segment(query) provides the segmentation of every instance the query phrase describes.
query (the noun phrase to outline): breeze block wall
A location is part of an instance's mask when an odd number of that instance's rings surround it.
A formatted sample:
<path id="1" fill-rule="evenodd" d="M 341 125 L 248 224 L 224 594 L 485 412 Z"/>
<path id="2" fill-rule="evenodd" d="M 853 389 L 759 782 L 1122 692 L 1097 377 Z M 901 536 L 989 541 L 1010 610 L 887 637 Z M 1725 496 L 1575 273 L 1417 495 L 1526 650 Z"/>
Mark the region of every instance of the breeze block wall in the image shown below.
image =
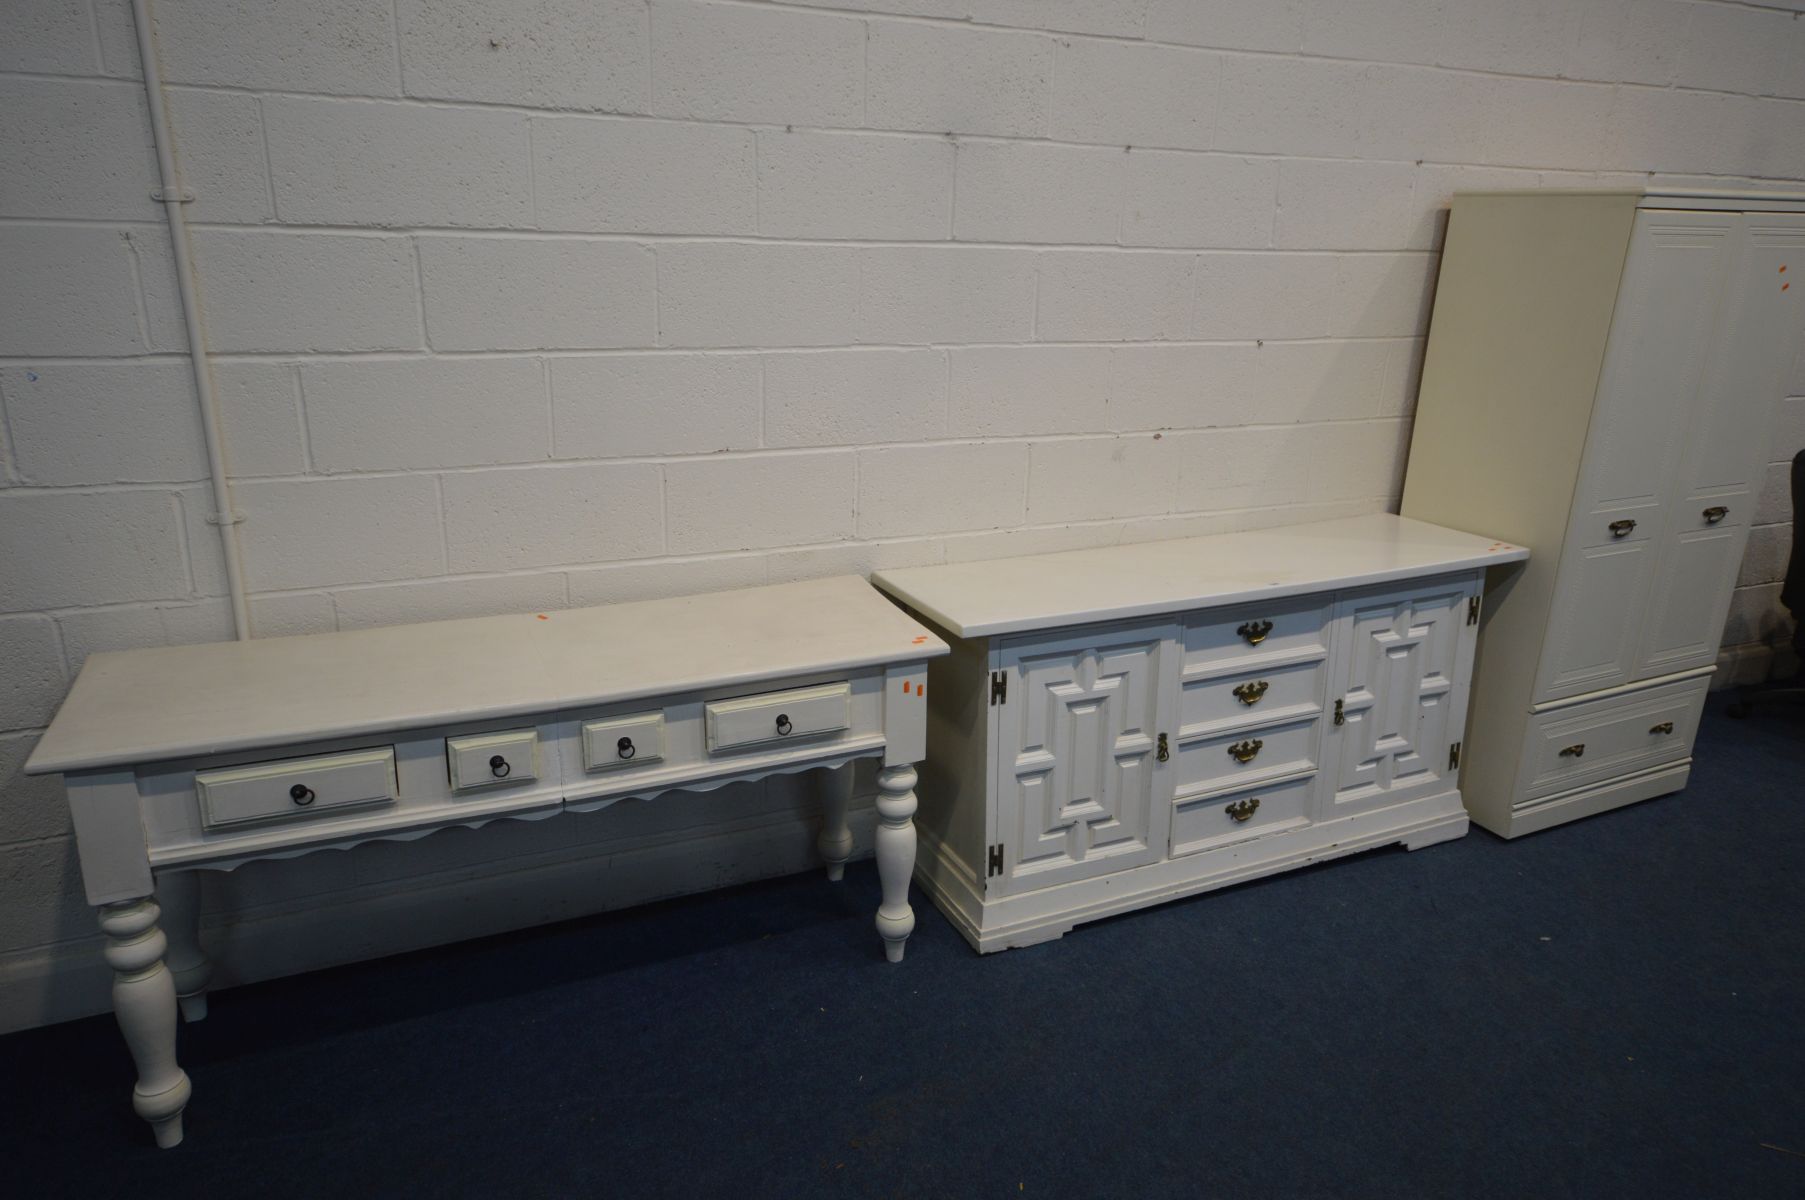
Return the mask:
<path id="1" fill-rule="evenodd" d="M 1805 177 L 1805 25 L 1802 0 L 1756 7 L 1710 0 L 717 0 L 156 0 L 157 32 L 171 109 L 258 635 L 277 636 L 453 616 L 591 604 L 911 564 L 1164 537 L 1384 509 L 1396 502 L 1446 203 L 1456 188 L 1791 184 Z M 0 1027 L 94 1012 L 107 1001 L 59 787 L 17 770 L 89 652 L 231 636 L 195 405 L 129 5 L 119 0 L 16 0 L 0 50 L 0 495 Z M 224 983 L 808 865 L 811 804 L 792 782 L 766 788 L 263 864 L 208 881 Z M 1731 624 L 1731 643 L 1773 641 L 1789 517 L 1780 466 L 1773 468 Z M 1805 399 L 1791 400 L 1774 435 L 1776 465 L 1805 443 Z"/>

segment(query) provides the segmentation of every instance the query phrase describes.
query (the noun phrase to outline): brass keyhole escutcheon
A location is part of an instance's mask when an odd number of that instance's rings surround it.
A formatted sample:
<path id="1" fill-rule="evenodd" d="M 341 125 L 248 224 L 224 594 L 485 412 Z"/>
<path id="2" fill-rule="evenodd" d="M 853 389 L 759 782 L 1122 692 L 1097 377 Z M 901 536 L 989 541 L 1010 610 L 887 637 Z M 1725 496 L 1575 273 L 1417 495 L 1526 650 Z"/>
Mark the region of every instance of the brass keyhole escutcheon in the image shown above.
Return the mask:
<path id="1" fill-rule="evenodd" d="M 1267 692 L 1270 683 L 1265 679 L 1241 684 L 1232 689 L 1232 694 L 1246 706 L 1251 706 L 1257 704 Z"/>
<path id="2" fill-rule="evenodd" d="M 1260 804 L 1260 799 L 1256 797 L 1249 797 L 1229 804 L 1225 808 L 1224 812 L 1238 822 L 1245 822 L 1256 812 Z"/>
<path id="3" fill-rule="evenodd" d="M 1245 764 L 1253 760 L 1263 747 L 1263 739 L 1254 738 L 1233 743 L 1227 749 L 1228 754 L 1234 758 L 1240 763 Z"/>
<path id="4" fill-rule="evenodd" d="M 1562 749 L 1558 754 L 1563 757 L 1572 757 L 1577 758 L 1583 756 L 1586 748 L 1585 743 L 1577 743 Z"/>
<path id="5" fill-rule="evenodd" d="M 1165 762 L 1169 760 L 1170 754 L 1167 734 L 1162 732 L 1158 735 L 1157 742 L 1156 759 L 1160 762 Z"/>
<path id="6" fill-rule="evenodd" d="M 1649 730 L 1650 735 L 1668 735 L 1674 733 L 1674 723 L 1671 721 L 1665 721 L 1653 725 Z"/>
<path id="7" fill-rule="evenodd" d="M 1237 633 L 1247 641 L 1249 645 L 1257 645 L 1264 641 L 1273 628 L 1273 622 L 1269 620 L 1248 621 L 1238 627 Z"/>

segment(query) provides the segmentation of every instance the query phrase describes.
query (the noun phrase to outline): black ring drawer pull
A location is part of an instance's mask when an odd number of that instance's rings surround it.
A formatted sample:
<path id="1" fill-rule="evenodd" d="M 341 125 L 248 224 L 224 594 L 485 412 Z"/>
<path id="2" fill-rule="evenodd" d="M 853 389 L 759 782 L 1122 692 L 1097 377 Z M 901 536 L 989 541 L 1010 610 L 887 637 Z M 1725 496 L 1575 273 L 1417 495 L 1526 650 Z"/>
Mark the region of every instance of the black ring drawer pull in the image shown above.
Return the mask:
<path id="1" fill-rule="evenodd" d="M 1227 749 L 1228 754 L 1243 764 L 1251 762 L 1263 747 L 1263 739 L 1254 738 L 1233 743 Z"/>
<path id="2" fill-rule="evenodd" d="M 776 732 L 781 736 L 788 736 L 791 732 L 793 727 L 789 717 L 785 714 L 779 714 L 776 719 Z"/>
<path id="3" fill-rule="evenodd" d="M 1671 721 L 1666 721 L 1655 724 L 1650 729 L 1648 733 L 1658 735 L 1666 735 L 1674 733 L 1674 723 Z"/>
<path id="4" fill-rule="evenodd" d="M 1608 528 L 1614 538 L 1622 538 L 1626 536 L 1636 528 L 1637 522 L 1632 519 L 1622 519 L 1610 522 Z"/>
<path id="5" fill-rule="evenodd" d="M 304 807 L 313 803 L 316 797 L 314 791 L 302 784 L 297 783 L 290 788 L 289 793 L 291 799 L 296 805 Z"/>
<path id="6" fill-rule="evenodd" d="M 1269 620 L 1248 621 L 1238 627 L 1237 633 L 1247 641 L 1249 645 L 1257 645 L 1264 641 L 1273 628 L 1273 622 Z"/>
<path id="7" fill-rule="evenodd" d="M 1225 808 L 1224 812 L 1238 822 L 1245 822 L 1256 812 L 1260 805 L 1260 799 L 1256 797 L 1250 797 L 1229 804 Z"/>
<path id="8" fill-rule="evenodd" d="M 489 759 L 489 765 L 492 775 L 497 778 L 504 778 L 511 774 L 511 766 L 503 755 L 496 754 Z"/>
<path id="9" fill-rule="evenodd" d="M 1577 743 L 1562 749 L 1558 754 L 1563 757 L 1572 757 L 1577 758 L 1583 756 L 1586 748 L 1585 743 Z"/>
<path id="10" fill-rule="evenodd" d="M 1728 507 L 1719 505 L 1705 508 L 1702 513 L 1703 518 L 1707 524 L 1717 524 L 1727 516 L 1729 511 Z"/>
<path id="11" fill-rule="evenodd" d="M 633 758 L 636 753 L 636 749 L 630 737 L 621 737 L 617 743 L 617 751 L 618 757 L 624 760 Z"/>

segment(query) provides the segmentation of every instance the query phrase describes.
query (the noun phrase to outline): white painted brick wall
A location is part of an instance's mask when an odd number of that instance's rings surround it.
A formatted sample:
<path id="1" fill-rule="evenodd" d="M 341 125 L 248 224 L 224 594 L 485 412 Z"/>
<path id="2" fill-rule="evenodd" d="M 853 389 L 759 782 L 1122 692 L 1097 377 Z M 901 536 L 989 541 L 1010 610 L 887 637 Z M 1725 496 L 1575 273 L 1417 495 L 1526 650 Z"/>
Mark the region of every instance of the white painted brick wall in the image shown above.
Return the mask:
<path id="1" fill-rule="evenodd" d="M 1703 0 L 883 0 L 158 0 L 159 35 L 203 298 L 257 630 L 267 635 L 637 599 L 840 572 L 1190 534 L 1372 510 L 1395 504 L 1448 197 L 1459 187 L 1800 186 L 1805 168 L 1805 0 L 1774 6 Z M 62 689 L 91 651 L 225 638 L 230 630 L 186 351 L 126 0 L 17 0 L 0 51 L 0 329 L 0 657 L 13 664 L 0 721 L 0 975 L 87 934 L 58 787 L 15 774 Z M 1784 463 L 1805 441 L 1805 355 L 1774 443 L 1726 640 L 1756 672 L 1786 629 L 1775 599 L 1792 526 Z M 238 911 L 362 883 L 345 856 L 323 856 L 306 869 L 239 872 L 219 902 Z M 374 848 L 370 877 L 398 881 L 469 857 L 431 842 Z"/>

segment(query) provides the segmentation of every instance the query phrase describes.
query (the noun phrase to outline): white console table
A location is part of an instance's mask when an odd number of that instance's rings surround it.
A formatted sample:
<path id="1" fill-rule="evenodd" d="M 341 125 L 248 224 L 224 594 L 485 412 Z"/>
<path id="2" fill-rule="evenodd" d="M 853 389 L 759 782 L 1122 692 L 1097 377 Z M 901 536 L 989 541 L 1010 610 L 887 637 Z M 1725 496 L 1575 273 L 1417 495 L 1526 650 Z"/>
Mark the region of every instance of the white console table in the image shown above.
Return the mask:
<path id="1" fill-rule="evenodd" d="M 1415 849 L 1467 832 L 1457 778 L 1485 572 L 1528 557 L 1521 547 L 1386 514 L 1377 515 L 1208 537 L 882 572 L 872 582 L 950 636 L 953 652 L 930 669 L 931 744 L 922 770 L 920 882 L 977 950 L 996 950 L 1059 937 L 1081 922 L 1396 841 Z"/>
<path id="2" fill-rule="evenodd" d="M 898 962 L 915 923 L 907 892 L 915 855 L 913 765 L 925 752 L 927 662 L 948 647 L 855 576 L 569 611 L 428 623 L 364 631 L 92 655 L 25 769 L 65 775 L 87 899 L 98 908 L 118 1021 L 138 1070 L 133 1102 L 163 1147 L 179 1143 L 191 1083 L 176 1061 L 176 1016 L 203 1017 L 209 966 L 199 950 L 194 872 L 385 839 L 413 839 L 443 828 L 601 808 L 619 801 L 879 758 L 876 853 L 883 897 L 875 920 L 889 959 Z M 850 772 L 829 774 L 819 848 L 835 880 L 853 847 L 846 816 Z"/>

